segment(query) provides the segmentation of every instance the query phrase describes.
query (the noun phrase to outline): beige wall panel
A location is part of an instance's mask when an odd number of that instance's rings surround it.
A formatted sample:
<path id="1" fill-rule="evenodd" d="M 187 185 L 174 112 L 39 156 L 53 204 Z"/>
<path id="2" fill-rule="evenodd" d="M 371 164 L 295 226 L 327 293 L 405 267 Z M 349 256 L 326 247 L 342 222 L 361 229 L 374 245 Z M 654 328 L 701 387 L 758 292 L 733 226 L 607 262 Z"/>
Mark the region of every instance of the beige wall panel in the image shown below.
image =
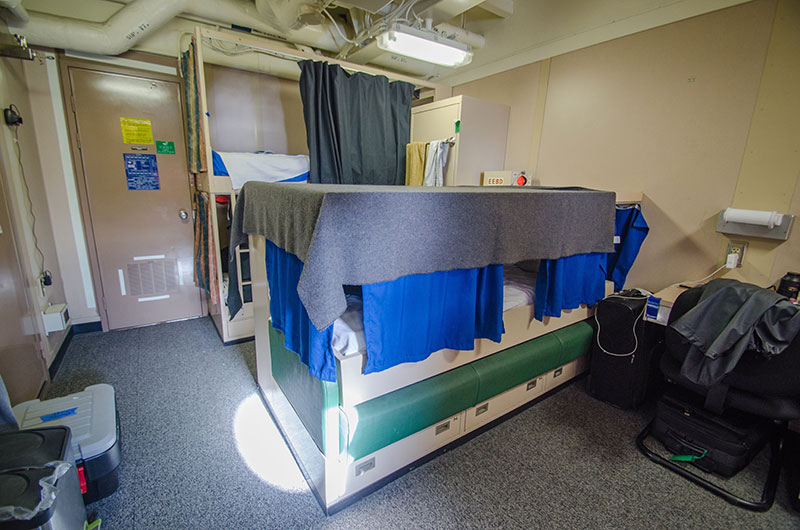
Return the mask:
<path id="1" fill-rule="evenodd" d="M 776 283 L 787 271 L 800 272 L 800 184 L 795 191 L 793 200 L 788 212 L 796 217 L 794 226 L 790 235 L 789 240 L 781 244 L 775 255 L 775 259 L 771 277 Z M 744 261 L 747 263 L 747 256 Z"/>
<path id="2" fill-rule="evenodd" d="M 289 154 L 308 154 L 299 83 L 267 75 L 206 64 L 205 69 L 208 98 L 211 146 L 214 150 L 246 152 L 261 150 Z"/>
<path id="3" fill-rule="evenodd" d="M 628 284 L 656 290 L 676 281 L 704 276 L 723 263 L 725 238 L 713 230 L 719 210 L 731 205 L 761 77 L 775 8 L 774 1 L 758 1 L 662 27 L 554 58 L 551 67 L 537 176 L 544 185 L 580 185 L 622 192 L 642 191 L 648 198 L 643 209 L 652 230 L 628 279 Z"/>
<path id="4" fill-rule="evenodd" d="M 534 115 L 536 100 L 538 95 L 539 63 L 535 63 L 489 77 L 454 87 L 453 95 L 464 95 L 511 106 L 505 160 L 505 169 L 528 170 L 529 152 L 534 129 Z"/>
<path id="5" fill-rule="evenodd" d="M 68 149 L 67 133 L 62 108 L 57 110 L 63 114 L 56 117 L 53 97 L 60 104 L 60 92 L 53 93 L 48 72 L 51 68 L 51 77 L 57 75 L 54 54 L 42 52 L 36 60 L 23 63 L 29 92 L 32 114 L 26 122 L 36 127 L 36 138 L 44 184 L 47 190 L 47 204 L 52 224 L 55 248 L 59 260 L 64 300 L 55 300 L 68 303 L 71 321 L 75 323 L 99 321 L 91 280 L 81 269 L 81 259 L 85 263 L 88 271 L 88 257 L 81 223 L 77 223 L 78 235 L 73 220 L 75 213 L 71 209 L 71 193 L 75 202 L 72 207 L 77 207 L 77 194 Z"/>
<path id="6" fill-rule="evenodd" d="M 800 99 L 798 95 L 800 84 L 800 3 L 795 0 L 781 0 L 778 4 L 765 66 L 746 149 L 732 206 L 749 209 L 770 210 L 798 215 L 800 204 L 798 181 L 800 177 Z M 798 225 L 793 228 L 794 233 L 787 242 L 752 240 L 741 269 L 737 271 L 745 280 L 761 285 L 774 284 L 787 270 L 800 271 L 800 241 L 797 237 Z"/>
<path id="7" fill-rule="evenodd" d="M 37 140 L 37 133 L 32 116 L 32 109 L 22 61 L 15 59 L 1 59 L 0 64 L 0 107 L 5 108 L 14 103 L 18 108 L 25 122 L 18 130 L 22 168 L 19 163 L 14 129 L 3 124 L 0 130 L 1 152 L 0 157 L 8 183 L 7 192 L 12 218 L 19 231 L 18 245 L 23 272 L 35 308 L 44 308 L 49 303 L 61 303 L 65 301 L 63 282 L 55 247 L 55 242 L 46 197 L 46 190 Z M 53 276 L 53 285 L 46 288 L 43 295 L 39 286 L 42 258 L 37 251 L 33 230 L 34 220 L 29 211 L 25 182 L 29 188 L 33 214 L 35 218 L 35 237 L 44 258 L 44 270 L 50 270 Z M 52 333 L 43 340 L 42 349 L 49 364 L 64 339 L 66 331 Z M 37 327 L 43 331 L 41 316 L 36 315 Z"/>

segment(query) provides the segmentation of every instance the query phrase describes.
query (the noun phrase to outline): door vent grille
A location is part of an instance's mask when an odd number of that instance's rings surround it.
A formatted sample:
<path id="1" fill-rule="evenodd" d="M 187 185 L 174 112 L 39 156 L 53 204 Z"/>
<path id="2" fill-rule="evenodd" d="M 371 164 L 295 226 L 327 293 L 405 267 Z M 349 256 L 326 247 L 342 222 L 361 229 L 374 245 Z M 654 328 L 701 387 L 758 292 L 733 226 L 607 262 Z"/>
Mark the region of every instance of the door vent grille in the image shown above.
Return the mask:
<path id="1" fill-rule="evenodd" d="M 178 284 L 177 269 L 177 263 L 175 259 L 166 259 L 162 260 L 129 263 L 127 266 L 129 289 L 129 294 L 133 296 L 149 295 L 172 292 L 176 290 Z"/>

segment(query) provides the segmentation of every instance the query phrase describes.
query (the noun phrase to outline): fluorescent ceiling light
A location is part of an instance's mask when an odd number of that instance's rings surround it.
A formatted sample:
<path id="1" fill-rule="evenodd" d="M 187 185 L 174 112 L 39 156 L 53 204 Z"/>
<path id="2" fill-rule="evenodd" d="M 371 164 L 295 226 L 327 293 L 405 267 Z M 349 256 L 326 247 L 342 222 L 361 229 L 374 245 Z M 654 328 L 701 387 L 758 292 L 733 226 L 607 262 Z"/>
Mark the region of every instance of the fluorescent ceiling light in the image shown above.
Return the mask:
<path id="1" fill-rule="evenodd" d="M 469 46 L 444 37 L 434 31 L 422 30 L 399 24 L 395 24 L 377 37 L 377 47 L 386 51 L 427 62 L 450 67 L 459 67 L 470 64 L 473 54 Z"/>

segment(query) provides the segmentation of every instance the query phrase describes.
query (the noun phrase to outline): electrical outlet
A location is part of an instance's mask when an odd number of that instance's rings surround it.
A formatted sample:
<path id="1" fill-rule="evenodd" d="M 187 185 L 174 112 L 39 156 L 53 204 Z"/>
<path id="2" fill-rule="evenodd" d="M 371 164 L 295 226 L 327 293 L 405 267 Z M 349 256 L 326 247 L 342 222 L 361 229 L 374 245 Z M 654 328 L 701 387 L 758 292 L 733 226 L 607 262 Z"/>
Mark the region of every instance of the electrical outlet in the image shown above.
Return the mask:
<path id="1" fill-rule="evenodd" d="M 738 255 L 738 260 L 737 267 L 742 267 L 744 257 L 747 246 L 747 242 L 734 242 L 730 241 L 728 246 L 727 255 L 734 254 Z"/>

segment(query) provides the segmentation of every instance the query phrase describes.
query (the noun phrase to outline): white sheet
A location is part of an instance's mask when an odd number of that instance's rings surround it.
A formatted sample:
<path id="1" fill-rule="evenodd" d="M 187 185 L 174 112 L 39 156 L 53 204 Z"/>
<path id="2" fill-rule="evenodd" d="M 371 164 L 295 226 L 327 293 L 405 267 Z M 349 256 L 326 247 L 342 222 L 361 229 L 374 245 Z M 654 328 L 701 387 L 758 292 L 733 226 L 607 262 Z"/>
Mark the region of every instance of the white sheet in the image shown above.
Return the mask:
<path id="1" fill-rule="evenodd" d="M 536 272 L 532 272 L 526 271 L 514 265 L 504 265 L 504 288 L 503 311 L 507 311 L 516 307 L 533 304 L 535 299 Z"/>
<path id="2" fill-rule="evenodd" d="M 233 152 L 218 152 L 230 177 L 232 188 L 236 190 L 240 189 L 244 183 L 250 180 L 265 182 L 277 182 L 302 175 L 309 172 L 309 157 L 305 155 L 294 155 L 259 153 Z"/>
<path id="3" fill-rule="evenodd" d="M 342 356 L 366 352 L 366 345 L 363 327 L 363 305 L 361 296 L 347 294 L 346 298 L 348 303 L 347 310 L 333 323 L 333 331 L 332 346 Z M 514 266 L 504 266 L 503 312 L 523 305 L 532 305 L 534 301 L 536 278 L 536 272 L 527 272 Z"/>

